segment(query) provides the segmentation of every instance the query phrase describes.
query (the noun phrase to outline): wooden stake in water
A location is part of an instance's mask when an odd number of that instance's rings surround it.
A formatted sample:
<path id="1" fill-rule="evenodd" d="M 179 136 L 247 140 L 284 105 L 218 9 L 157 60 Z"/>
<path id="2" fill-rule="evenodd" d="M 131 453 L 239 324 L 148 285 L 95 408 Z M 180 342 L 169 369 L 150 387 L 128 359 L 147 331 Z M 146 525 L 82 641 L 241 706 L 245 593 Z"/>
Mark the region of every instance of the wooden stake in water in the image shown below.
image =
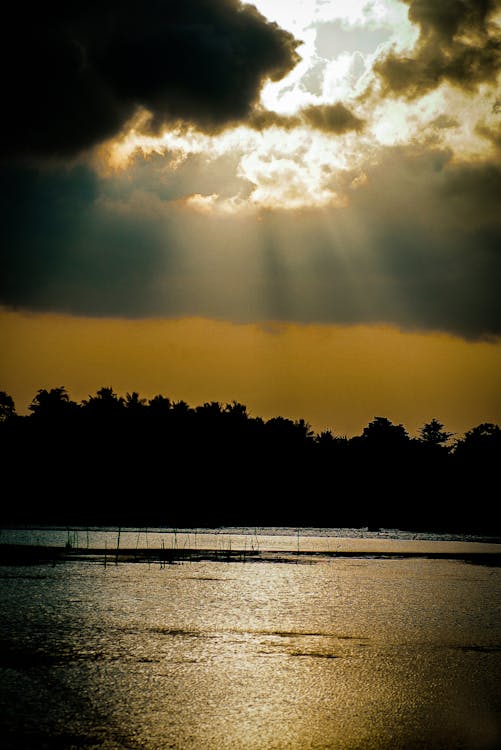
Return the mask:
<path id="1" fill-rule="evenodd" d="M 117 566 L 118 562 L 119 547 L 120 541 L 121 531 L 121 527 L 118 528 L 117 541 L 116 552 L 115 563 Z"/>

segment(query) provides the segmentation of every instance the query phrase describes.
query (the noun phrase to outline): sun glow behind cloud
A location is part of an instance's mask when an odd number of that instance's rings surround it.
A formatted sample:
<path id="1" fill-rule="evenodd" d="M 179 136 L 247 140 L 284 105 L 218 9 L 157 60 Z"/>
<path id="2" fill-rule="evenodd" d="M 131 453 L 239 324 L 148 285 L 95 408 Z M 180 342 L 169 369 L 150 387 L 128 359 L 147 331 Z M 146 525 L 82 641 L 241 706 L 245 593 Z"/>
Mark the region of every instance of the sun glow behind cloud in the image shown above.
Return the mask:
<path id="1" fill-rule="evenodd" d="M 410 53 L 417 43 L 419 28 L 408 19 L 408 6 L 395 0 L 341 2 L 260 0 L 254 4 L 267 18 L 293 33 L 302 43 L 298 50 L 302 59 L 286 77 L 264 85 L 255 126 L 239 124 L 214 132 L 202 132 L 194 126 L 175 123 L 159 135 L 148 134 L 148 112 L 140 113 L 121 136 L 101 147 L 98 160 L 102 171 L 127 169 L 134 160 L 159 155 L 165 158 L 165 180 L 192 156 L 202 157 L 221 186 L 206 194 L 187 191 L 182 199 L 191 210 L 224 215 L 269 209 L 292 210 L 332 206 L 339 209 L 349 204 L 352 192 L 365 184 L 367 168 L 383 160 L 386 148 L 396 146 L 449 151 L 455 161 L 466 162 L 489 158 L 498 146 L 494 134 L 500 123 L 496 86 L 489 82 L 479 85 L 475 93 L 444 81 L 439 87 L 411 100 L 386 94 L 374 67 L 389 54 Z M 220 170 L 218 159 L 231 155 L 235 160 L 235 173 L 239 187 L 229 196 L 224 188 L 229 174 Z M 324 108 L 336 107 L 354 124 L 324 123 Z"/>
<path id="2" fill-rule="evenodd" d="M 291 209 L 318 207 L 329 205 L 343 205 L 345 199 L 338 191 L 348 172 L 355 172 L 350 180 L 360 177 L 360 167 L 363 162 L 363 152 L 360 148 L 360 141 L 352 132 L 335 138 L 323 133 L 316 133 L 303 125 L 290 131 L 274 126 L 261 132 L 242 126 L 217 135 L 207 135 L 194 130 L 186 131 L 181 128 L 166 131 L 159 137 L 142 135 L 133 129 L 122 139 L 107 145 L 107 166 L 113 169 L 126 169 L 132 159 L 140 155 L 146 158 L 153 154 L 167 156 L 166 171 L 174 171 L 191 155 L 203 155 L 209 170 L 220 157 L 231 154 L 239 156 L 236 174 L 246 185 L 246 189 L 226 199 L 220 199 L 219 194 L 209 194 L 202 203 L 200 194 L 186 194 L 186 202 L 196 210 L 203 204 L 204 210 L 210 204 L 214 213 L 233 213 L 265 208 Z M 225 181 L 226 175 L 221 173 L 221 183 Z"/>
<path id="3" fill-rule="evenodd" d="M 298 50 L 302 60 L 289 74 L 279 81 L 266 84 L 261 95 L 261 102 L 266 107 L 284 114 L 292 114 L 305 105 L 341 99 L 352 99 L 366 87 L 373 59 L 381 48 L 376 33 L 369 43 L 366 37 L 377 30 L 386 30 L 387 38 L 383 47 L 394 45 L 401 51 L 411 48 L 417 36 L 416 29 L 408 22 L 406 6 L 393 0 L 380 1 L 364 0 L 342 0 L 327 2 L 320 0 L 295 1 L 291 3 L 274 0 L 259 0 L 254 4 L 263 15 L 294 34 L 302 43 Z M 349 52 L 345 51 L 343 36 L 348 36 L 355 48 Z M 320 50 L 319 32 L 322 28 L 327 30 L 326 42 Z M 311 91 L 312 75 L 316 72 L 318 92 Z M 367 52 L 367 42 L 370 48 Z"/>

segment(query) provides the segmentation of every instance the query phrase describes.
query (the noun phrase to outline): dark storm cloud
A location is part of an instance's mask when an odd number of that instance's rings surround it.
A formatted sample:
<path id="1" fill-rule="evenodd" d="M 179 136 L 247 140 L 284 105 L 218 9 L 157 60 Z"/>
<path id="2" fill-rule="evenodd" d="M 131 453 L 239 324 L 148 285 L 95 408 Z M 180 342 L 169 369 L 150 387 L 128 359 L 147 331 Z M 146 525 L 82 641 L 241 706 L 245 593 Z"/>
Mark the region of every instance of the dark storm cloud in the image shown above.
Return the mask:
<path id="1" fill-rule="evenodd" d="M 417 153 L 409 149 L 388 149 L 379 165 L 367 169 L 367 183 L 351 193 L 350 205 L 341 209 L 294 212 L 265 212 L 258 223 L 253 216 L 209 217 L 191 212 L 180 199 L 199 171 L 206 176 L 206 192 L 217 191 L 217 169 L 208 170 L 203 158 L 188 160 L 164 183 L 165 173 L 159 161 L 157 176 L 147 173 L 154 165 L 142 165 L 133 180 L 99 180 L 88 170 L 6 173 L 0 192 L 2 202 L 0 303 L 12 307 L 93 315 L 114 315 L 123 317 L 200 315 L 243 322 L 270 320 L 334 323 L 388 323 L 410 329 L 440 330 L 471 338 L 501 336 L 501 217 L 499 213 L 501 166 L 485 163 L 458 166 L 447 152 Z"/>
<path id="2" fill-rule="evenodd" d="M 243 6 L 236 0 L 146 0 L 138 3 L 131 0 L 92 1 L 81 4 L 56 1 L 31 5 L 28 13 L 22 2 L 15 5 L 4 25 L 0 60 L 2 71 L 3 128 L 1 153 L 3 157 L 36 157 L 71 156 L 116 134 L 139 107 L 152 112 L 151 127 L 156 128 L 166 121 L 179 120 L 188 121 L 203 129 L 217 129 L 247 116 L 256 101 L 265 78 L 279 79 L 297 63 L 296 43 L 292 35 L 269 22 L 249 5 Z"/>
<path id="3" fill-rule="evenodd" d="M 166 273 L 169 262 L 169 251 L 163 241 L 162 226 L 148 218 L 114 214 L 104 206 L 95 174 L 87 169 L 39 171 L 17 168 L 0 171 L 0 202 L 3 219 L 0 229 L 0 301 L 14 308 L 19 307 L 36 310 L 54 310 L 91 315 L 152 313 L 154 309 L 154 288 L 157 274 Z"/>
<path id="4" fill-rule="evenodd" d="M 369 173 L 370 184 L 367 191 L 360 191 L 355 200 L 360 214 L 377 212 L 371 224 L 374 233 L 370 241 L 373 259 L 377 259 L 374 278 L 376 298 L 379 287 L 380 314 L 385 313 L 383 319 L 397 321 L 408 328 L 444 330 L 470 338 L 501 336 L 501 300 L 498 289 L 501 276 L 501 219 L 498 206 L 501 187 L 501 165 L 486 162 L 459 165 L 450 160 L 450 154 L 440 152 L 418 155 L 397 151 Z"/>
<path id="5" fill-rule="evenodd" d="M 465 89 L 472 89 L 482 82 L 494 82 L 501 67 L 501 37 L 498 26 L 491 21 L 494 11 L 500 8 L 500 0 L 405 0 L 409 6 L 409 18 L 421 29 L 415 49 L 408 56 L 392 52 L 376 63 L 375 70 L 382 78 L 388 89 L 399 95 L 411 98 L 419 96 L 436 87 L 445 81 Z"/>
<path id="6" fill-rule="evenodd" d="M 300 110 L 296 115 L 282 115 L 273 111 L 261 110 L 256 110 L 247 121 L 249 125 L 258 130 L 263 130 L 274 126 L 288 130 L 307 125 L 317 130 L 338 135 L 351 131 L 360 131 L 364 125 L 364 121 L 356 116 L 340 101 L 333 104 L 312 105 Z"/>

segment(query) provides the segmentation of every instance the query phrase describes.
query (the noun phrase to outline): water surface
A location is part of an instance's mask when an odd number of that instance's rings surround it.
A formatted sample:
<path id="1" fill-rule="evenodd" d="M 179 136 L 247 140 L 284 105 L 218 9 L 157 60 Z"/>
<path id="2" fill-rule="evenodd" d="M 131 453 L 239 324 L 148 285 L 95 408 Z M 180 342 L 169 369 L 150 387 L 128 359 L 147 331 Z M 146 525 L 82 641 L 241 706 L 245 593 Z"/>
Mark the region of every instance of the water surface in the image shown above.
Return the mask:
<path id="1" fill-rule="evenodd" d="M 156 750 L 335 750 L 448 750 L 501 747 L 501 695 L 499 679 L 501 639 L 501 569 L 448 560 L 335 558 L 310 564 L 198 562 L 163 566 L 144 563 L 97 564 L 83 561 L 58 566 L 0 567 L 2 606 L 0 618 L 1 659 L 0 688 L 2 747 L 17 749 L 62 748 Z"/>

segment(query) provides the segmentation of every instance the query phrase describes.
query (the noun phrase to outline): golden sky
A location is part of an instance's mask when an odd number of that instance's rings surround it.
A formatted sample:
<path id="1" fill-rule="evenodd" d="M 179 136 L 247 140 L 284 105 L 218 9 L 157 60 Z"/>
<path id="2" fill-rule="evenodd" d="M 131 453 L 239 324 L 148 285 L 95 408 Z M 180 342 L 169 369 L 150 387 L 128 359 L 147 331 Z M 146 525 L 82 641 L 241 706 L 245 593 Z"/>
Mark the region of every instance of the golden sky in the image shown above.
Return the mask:
<path id="1" fill-rule="evenodd" d="M 6 390 L 14 397 L 18 411 L 23 412 L 38 389 L 66 385 L 73 399 L 82 401 L 102 386 L 111 386 L 121 394 L 137 390 L 148 399 L 159 393 L 177 401 L 183 399 L 193 406 L 212 400 L 245 402 L 252 415 L 267 418 L 278 415 L 309 420 L 315 430 L 332 429 L 336 435 L 358 435 L 373 417 L 382 415 L 404 424 L 413 435 L 427 421 L 438 417 L 450 431 L 461 433 L 482 421 L 501 422 L 501 395 L 498 382 L 501 369 L 501 344 L 469 341 L 443 334 L 403 333 L 391 327 L 278 324 L 235 324 L 202 319 L 124 321 L 113 319 L 104 320 L 47 314 L 35 315 L 5 312 L 1 315 L 0 342 L 4 354 L 3 381 Z"/>

